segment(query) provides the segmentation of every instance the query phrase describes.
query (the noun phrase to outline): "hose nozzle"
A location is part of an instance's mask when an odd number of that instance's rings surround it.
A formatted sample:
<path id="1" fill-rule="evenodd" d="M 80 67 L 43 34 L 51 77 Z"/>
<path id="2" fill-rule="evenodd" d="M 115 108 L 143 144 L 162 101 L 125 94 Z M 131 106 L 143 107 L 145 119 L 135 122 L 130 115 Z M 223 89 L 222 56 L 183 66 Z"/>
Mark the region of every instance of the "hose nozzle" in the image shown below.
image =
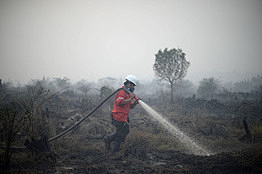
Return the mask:
<path id="1" fill-rule="evenodd" d="M 137 102 L 142 99 L 136 96 L 134 97 Z"/>

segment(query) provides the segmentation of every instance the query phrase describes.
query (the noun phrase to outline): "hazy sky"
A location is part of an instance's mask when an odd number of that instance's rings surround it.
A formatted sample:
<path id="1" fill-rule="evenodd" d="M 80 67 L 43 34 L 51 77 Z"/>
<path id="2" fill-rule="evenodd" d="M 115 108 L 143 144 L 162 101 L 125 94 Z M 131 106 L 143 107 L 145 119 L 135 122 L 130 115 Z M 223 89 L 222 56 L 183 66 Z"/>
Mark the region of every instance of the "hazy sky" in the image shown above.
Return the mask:
<path id="1" fill-rule="evenodd" d="M 6 81 L 11 80 L 27 83 L 31 79 L 42 79 L 43 76 L 52 78 L 59 77 L 67 77 L 74 81 L 84 79 L 93 80 L 109 76 L 119 78 L 131 73 L 137 75 L 138 79 L 154 78 L 153 67 L 155 56 L 159 49 L 166 48 L 181 48 L 186 54 L 186 58 L 191 64 L 188 70 L 188 77 L 193 77 L 202 72 L 219 72 L 262 73 L 262 0 L 0 0 L 0 78 Z"/>

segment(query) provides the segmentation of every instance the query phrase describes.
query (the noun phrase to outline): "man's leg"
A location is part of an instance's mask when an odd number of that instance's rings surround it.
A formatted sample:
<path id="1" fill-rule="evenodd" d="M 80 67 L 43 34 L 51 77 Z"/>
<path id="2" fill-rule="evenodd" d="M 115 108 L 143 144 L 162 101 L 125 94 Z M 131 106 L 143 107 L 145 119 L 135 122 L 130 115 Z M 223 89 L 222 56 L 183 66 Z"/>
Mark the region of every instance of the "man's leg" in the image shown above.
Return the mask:
<path id="1" fill-rule="evenodd" d="M 121 142 L 124 142 L 127 135 L 128 135 L 129 131 L 129 125 L 126 123 L 121 123 L 121 126 L 119 126 L 115 135 L 114 141 L 114 145 L 113 152 L 117 152 L 120 151 L 120 146 Z"/>
<path id="2" fill-rule="evenodd" d="M 120 145 L 121 143 L 117 141 L 113 141 L 113 152 L 119 152 L 120 150 Z"/>
<path id="3" fill-rule="evenodd" d="M 111 142 L 115 141 L 119 143 L 114 143 L 114 149 L 117 149 L 118 144 L 120 144 L 120 142 L 121 142 L 123 138 L 122 139 L 123 135 L 122 135 L 123 133 L 122 132 L 124 128 L 125 128 L 123 123 L 122 122 L 114 121 L 116 120 L 112 121 L 113 124 L 116 128 L 115 132 L 110 135 L 109 135 L 104 138 L 105 146 L 108 151 L 110 150 L 110 146 Z M 120 145 L 119 146 L 120 148 Z"/>
<path id="4" fill-rule="evenodd" d="M 108 135 L 104 137 L 105 147 L 108 152 L 110 149 L 110 145 L 113 140 L 114 140 L 117 135 L 117 132 L 118 126 L 116 122 L 115 124 L 116 120 L 114 120 L 112 112 L 111 111 L 110 117 L 111 115 L 112 123 L 116 128 L 116 131 L 110 135 Z"/>
<path id="5" fill-rule="evenodd" d="M 112 124 L 116 127 L 116 131 L 112 134 L 104 138 L 105 146 L 108 152 L 110 149 L 110 145 L 114 140 L 114 146 L 113 150 L 114 152 L 118 152 L 120 149 L 120 145 L 122 141 L 123 143 L 125 139 L 129 132 L 129 125 L 127 123 L 116 121 L 113 117 L 112 113 L 111 112 Z"/>

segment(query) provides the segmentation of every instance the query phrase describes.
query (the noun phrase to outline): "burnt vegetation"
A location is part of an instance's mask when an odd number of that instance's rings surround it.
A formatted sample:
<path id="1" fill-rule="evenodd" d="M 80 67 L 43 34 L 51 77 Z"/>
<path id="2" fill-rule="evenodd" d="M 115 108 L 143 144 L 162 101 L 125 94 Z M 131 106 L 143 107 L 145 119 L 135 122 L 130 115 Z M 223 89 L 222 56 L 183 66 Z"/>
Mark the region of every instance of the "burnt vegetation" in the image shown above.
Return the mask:
<path id="1" fill-rule="evenodd" d="M 173 89 L 174 96 L 172 104 L 170 100 L 170 84 L 154 80 L 147 82 L 139 81 L 135 93 L 144 101 L 202 146 L 213 153 L 209 156 L 196 156 L 189 153 L 177 139 L 168 132 L 156 121 L 151 118 L 139 104 L 130 114 L 130 133 L 118 154 L 106 156 L 103 141 L 103 137 L 113 131 L 114 128 L 111 123 L 110 112 L 113 108 L 114 97 L 109 100 L 96 112 L 80 125 L 64 136 L 51 142 L 47 140 L 73 125 L 87 114 L 105 98 L 121 86 L 122 80 L 109 77 L 101 79 L 96 83 L 83 80 L 71 85 L 69 78 L 33 80 L 27 85 L 23 86 L 14 85 L 10 82 L 1 81 L 0 86 L 0 141 L 1 173 L 110 173 L 262 173 L 262 153 L 261 149 L 262 139 L 262 76 L 257 76 L 253 78 L 230 84 L 226 84 L 212 77 L 203 79 L 197 87 L 188 80 L 181 80 L 175 83 Z"/>

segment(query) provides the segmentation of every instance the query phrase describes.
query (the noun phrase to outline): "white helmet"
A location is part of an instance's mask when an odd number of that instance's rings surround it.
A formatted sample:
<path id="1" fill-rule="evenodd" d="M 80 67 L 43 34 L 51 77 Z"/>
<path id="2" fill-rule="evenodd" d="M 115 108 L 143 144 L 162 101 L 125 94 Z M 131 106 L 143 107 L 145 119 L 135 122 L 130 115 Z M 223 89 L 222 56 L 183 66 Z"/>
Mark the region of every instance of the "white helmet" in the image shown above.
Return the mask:
<path id="1" fill-rule="evenodd" d="M 135 85 L 136 85 L 136 76 L 134 75 L 128 75 L 127 77 L 126 75 L 126 80 L 130 81 L 131 82 Z"/>

